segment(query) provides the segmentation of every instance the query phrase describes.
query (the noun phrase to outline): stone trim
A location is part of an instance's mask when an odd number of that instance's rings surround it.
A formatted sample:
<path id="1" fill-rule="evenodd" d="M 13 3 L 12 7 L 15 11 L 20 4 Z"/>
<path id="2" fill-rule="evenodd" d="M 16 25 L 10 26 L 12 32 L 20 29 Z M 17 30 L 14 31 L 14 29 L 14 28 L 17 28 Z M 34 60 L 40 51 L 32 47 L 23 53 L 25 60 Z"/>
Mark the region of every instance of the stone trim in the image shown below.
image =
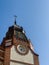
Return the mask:
<path id="1" fill-rule="evenodd" d="M 11 39 L 7 40 L 4 42 L 11 42 L 13 40 Z"/>
<path id="2" fill-rule="evenodd" d="M 35 65 L 33 64 L 27 63 L 18 61 L 14 60 L 10 60 L 11 62 L 20 63 L 30 65 Z"/>
<path id="3" fill-rule="evenodd" d="M 4 52 L 4 51 L 0 49 L 0 52 Z"/>
<path id="4" fill-rule="evenodd" d="M 0 59 L 4 59 L 4 58 L 0 56 Z"/>

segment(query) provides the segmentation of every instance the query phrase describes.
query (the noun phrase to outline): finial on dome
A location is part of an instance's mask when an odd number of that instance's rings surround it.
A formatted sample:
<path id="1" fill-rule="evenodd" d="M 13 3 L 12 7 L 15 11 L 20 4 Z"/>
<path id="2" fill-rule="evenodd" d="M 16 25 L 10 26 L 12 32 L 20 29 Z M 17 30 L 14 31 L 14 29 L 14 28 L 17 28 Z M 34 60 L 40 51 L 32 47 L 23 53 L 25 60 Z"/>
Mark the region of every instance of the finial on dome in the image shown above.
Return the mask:
<path id="1" fill-rule="evenodd" d="M 17 16 L 16 15 L 14 16 L 15 18 L 14 24 L 16 25 L 17 24 L 16 20 Z"/>

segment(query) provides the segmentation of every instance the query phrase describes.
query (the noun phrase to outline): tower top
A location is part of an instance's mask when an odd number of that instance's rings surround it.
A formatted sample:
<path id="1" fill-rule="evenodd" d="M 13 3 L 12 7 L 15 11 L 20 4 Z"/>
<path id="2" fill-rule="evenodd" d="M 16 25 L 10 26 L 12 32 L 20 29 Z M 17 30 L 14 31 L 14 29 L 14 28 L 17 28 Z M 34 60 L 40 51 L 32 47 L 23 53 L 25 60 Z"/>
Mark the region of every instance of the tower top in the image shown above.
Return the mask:
<path id="1" fill-rule="evenodd" d="M 14 16 L 15 18 L 14 24 L 16 25 L 17 24 L 16 20 L 17 16 L 16 15 Z"/>

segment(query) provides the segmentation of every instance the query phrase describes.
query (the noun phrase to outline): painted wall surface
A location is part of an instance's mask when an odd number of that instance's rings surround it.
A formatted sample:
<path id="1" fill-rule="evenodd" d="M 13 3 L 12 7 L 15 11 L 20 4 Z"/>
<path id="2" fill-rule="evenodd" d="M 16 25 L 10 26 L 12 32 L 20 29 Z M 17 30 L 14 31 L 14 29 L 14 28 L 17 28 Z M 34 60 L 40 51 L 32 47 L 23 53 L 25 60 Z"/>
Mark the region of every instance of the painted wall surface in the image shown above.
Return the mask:
<path id="1" fill-rule="evenodd" d="M 10 59 L 13 60 L 19 61 L 22 62 L 31 63 L 29 64 L 34 64 L 34 61 L 32 52 L 29 50 L 28 54 L 24 55 L 20 55 L 16 50 L 14 46 L 12 46 L 11 50 Z"/>
<path id="2" fill-rule="evenodd" d="M 17 62 L 13 63 L 15 62 L 10 62 L 10 65 L 25 65 L 27 64 L 16 63 Z"/>

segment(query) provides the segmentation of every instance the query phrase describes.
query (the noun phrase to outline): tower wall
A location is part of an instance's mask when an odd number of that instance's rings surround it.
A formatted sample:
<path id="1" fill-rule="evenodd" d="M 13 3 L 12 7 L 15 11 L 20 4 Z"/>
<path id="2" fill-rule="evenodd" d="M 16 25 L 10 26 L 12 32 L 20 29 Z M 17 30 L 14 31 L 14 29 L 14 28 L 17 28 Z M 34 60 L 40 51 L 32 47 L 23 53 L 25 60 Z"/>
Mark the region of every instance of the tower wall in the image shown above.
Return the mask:
<path id="1" fill-rule="evenodd" d="M 29 52 L 25 55 L 20 55 L 16 50 L 14 46 L 12 46 L 11 50 L 10 59 L 13 60 L 14 60 L 27 63 L 32 64 L 34 64 L 34 60 L 32 52 L 29 50 Z"/>

